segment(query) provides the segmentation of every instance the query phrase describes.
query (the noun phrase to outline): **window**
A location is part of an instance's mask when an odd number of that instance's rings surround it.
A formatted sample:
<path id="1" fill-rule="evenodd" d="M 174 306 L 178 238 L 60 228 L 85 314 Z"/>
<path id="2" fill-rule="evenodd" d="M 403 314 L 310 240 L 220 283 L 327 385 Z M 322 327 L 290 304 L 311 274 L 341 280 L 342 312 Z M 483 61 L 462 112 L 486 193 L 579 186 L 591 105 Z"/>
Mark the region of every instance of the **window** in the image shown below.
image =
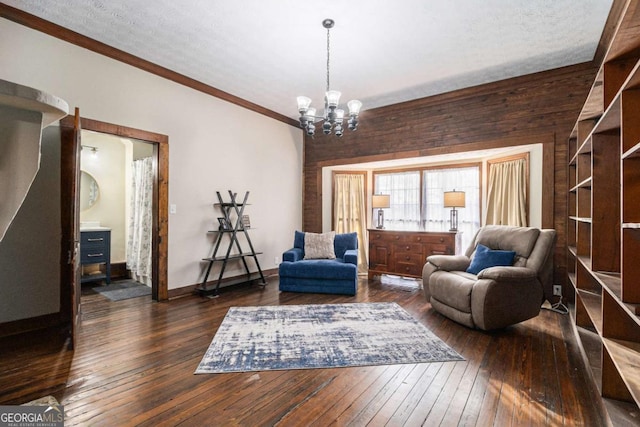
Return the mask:
<path id="1" fill-rule="evenodd" d="M 408 171 L 404 172 L 399 172 L 380 174 L 375 174 L 374 182 L 375 194 L 390 194 L 390 208 L 385 211 L 385 227 L 390 229 L 399 230 L 415 230 L 420 228 L 421 217 L 420 176 L 420 171 Z"/>
<path id="2" fill-rule="evenodd" d="M 423 171 L 424 182 L 423 213 L 423 228 L 432 231 L 448 231 L 450 227 L 450 208 L 444 208 L 444 192 L 454 190 L 465 191 L 465 208 L 458 208 L 458 229 L 462 234 L 462 250 L 466 249 L 480 226 L 480 187 L 479 183 L 480 173 L 478 165 L 469 167 L 438 169 L 431 169 Z"/>
<path id="3" fill-rule="evenodd" d="M 515 156 L 499 159 L 488 162 L 489 167 L 486 224 L 510 225 L 515 226 L 528 226 L 529 200 L 529 153 L 523 153 Z"/>
<path id="4" fill-rule="evenodd" d="M 475 233 L 480 226 L 480 165 L 400 171 L 374 174 L 374 194 L 390 194 L 390 208 L 385 211 L 385 224 L 386 228 L 397 230 L 411 230 L 448 231 L 450 227 L 450 208 L 444 208 L 444 192 L 454 190 L 465 191 L 465 208 L 458 208 L 458 229 L 462 234 L 462 250 L 466 249 Z"/>

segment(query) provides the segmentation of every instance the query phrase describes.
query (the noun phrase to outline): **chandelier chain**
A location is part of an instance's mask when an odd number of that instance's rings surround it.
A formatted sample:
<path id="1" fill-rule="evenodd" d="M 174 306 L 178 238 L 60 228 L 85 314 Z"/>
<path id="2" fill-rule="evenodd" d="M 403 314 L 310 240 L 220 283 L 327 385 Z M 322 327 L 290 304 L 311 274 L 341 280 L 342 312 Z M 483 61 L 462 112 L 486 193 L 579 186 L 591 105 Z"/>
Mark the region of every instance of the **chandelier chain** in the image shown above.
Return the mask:
<path id="1" fill-rule="evenodd" d="M 326 82 L 327 88 L 326 86 L 327 93 L 330 89 L 330 30 L 331 29 L 327 28 L 327 77 Z"/>

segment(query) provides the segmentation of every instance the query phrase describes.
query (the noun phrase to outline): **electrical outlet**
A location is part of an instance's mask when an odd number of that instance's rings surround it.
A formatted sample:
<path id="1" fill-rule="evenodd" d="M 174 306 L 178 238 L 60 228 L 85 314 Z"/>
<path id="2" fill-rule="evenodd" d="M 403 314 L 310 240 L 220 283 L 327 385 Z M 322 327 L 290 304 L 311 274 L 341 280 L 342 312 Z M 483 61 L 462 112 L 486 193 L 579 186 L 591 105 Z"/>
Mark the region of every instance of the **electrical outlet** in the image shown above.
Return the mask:
<path id="1" fill-rule="evenodd" d="M 556 296 L 562 296 L 562 286 L 560 285 L 553 285 L 553 295 Z"/>
<path id="2" fill-rule="evenodd" d="M 274 263 L 276 266 L 279 265 L 279 257 L 277 256 L 275 257 L 274 258 Z"/>

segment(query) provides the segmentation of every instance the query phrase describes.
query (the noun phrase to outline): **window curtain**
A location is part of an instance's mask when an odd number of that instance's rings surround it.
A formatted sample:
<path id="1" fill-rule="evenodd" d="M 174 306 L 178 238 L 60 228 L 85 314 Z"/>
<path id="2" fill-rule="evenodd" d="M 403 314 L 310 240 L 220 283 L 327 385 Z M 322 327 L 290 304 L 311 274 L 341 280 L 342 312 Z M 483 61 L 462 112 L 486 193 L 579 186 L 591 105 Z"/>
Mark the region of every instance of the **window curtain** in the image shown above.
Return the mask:
<path id="1" fill-rule="evenodd" d="M 432 169 L 424 171 L 424 191 L 421 223 L 423 229 L 431 231 L 447 231 L 451 228 L 450 219 L 451 208 L 444 208 L 444 191 L 465 191 L 465 208 L 457 208 L 458 214 L 458 230 L 461 235 L 461 244 L 460 251 L 464 252 L 471 242 L 471 240 L 480 226 L 480 171 L 478 166 L 467 167 Z"/>
<path id="2" fill-rule="evenodd" d="M 132 167 L 132 188 L 130 204 L 130 217 L 127 250 L 127 268 L 132 272 L 132 278 L 151 287 L 152 273 L 152 214 L 153 192 L 153 159 L 151 157 L 134 161 Z"/>
<path id="3" fill-rule="evenodd" d="M 390 208 L 384 210 L 384 220 L 385 228 L 396 230 L 415 230 L 420 229 L 420 171 L 409 171 L 384 174 L 376 174 L 375 179 L 374 186 L 376 194 L 390 194 Z"/>
<path id="4" fill-rule="evenodd" d="M 528 222 L 527 217 L 528 169 L 528 158 L 521 158 L 513 160 L 494 163 L 490 164 L 488 188 L 486 224 L 521 226 L 527 226 Z"/>
<path id="5" fill-rule="evenodd" d="M 365 175 L 361 174 L 334 174 L 334 226 L 336 233 L 344 233 L 357 232 L 359 249 L 358 269 L 359 273 L 366 273 L 368 262 L 368 245 L 366 238 Z"/>

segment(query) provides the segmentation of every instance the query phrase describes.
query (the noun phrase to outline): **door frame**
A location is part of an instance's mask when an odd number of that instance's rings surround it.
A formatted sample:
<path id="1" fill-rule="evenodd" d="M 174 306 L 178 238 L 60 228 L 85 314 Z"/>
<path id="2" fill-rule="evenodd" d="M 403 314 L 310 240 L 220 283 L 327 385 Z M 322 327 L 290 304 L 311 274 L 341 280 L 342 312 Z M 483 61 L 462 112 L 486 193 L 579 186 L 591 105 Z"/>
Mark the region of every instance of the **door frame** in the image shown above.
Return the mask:
<path id="1" fill-rule="evenodd" d="M 76 107 L 73 115 L 68 116 L 60 122 L 60 165 L 61 173 L 60 180 L 61 196 L 60 200 L 61 226 L 60 279 L 60 317 L 62 322 L 69 323 L 69 349 L 75 349 L 80 315 L 80 284 L 79 237 L 79 182 L 80 144 L 81 126 L 79 109 Z"/>
<path id="2" fill-rule="evenodd" d="M 168 136 L 156 133 L 81 117 L 82 129 L 126 138 L 130 138 L 153 144 L 154 160 L 153 222 L 152 235 L 152 298 L 157 301 L 168 300 L 168 171 L 169 155 Z M 71 296 L 69 287 L 61 282 L 61 297 L 70 300 Z M 73 116 L 68 116 L 62 120 L 61 124 L 68 120 L 73 120 Z M 79 238 L 79 236 L 68 236 L 70 240 Z M 72 167 L 71 163 L 64 163 L 65 167 Z M 67 171 L 67 173 L 75 173 L 80 171 Z M 69 219 L 62 218 L 63 223 Z M 69 195 L 62 194 L 63 198 Z M 68 268 L 63 265 L 62 269 Z"/>

